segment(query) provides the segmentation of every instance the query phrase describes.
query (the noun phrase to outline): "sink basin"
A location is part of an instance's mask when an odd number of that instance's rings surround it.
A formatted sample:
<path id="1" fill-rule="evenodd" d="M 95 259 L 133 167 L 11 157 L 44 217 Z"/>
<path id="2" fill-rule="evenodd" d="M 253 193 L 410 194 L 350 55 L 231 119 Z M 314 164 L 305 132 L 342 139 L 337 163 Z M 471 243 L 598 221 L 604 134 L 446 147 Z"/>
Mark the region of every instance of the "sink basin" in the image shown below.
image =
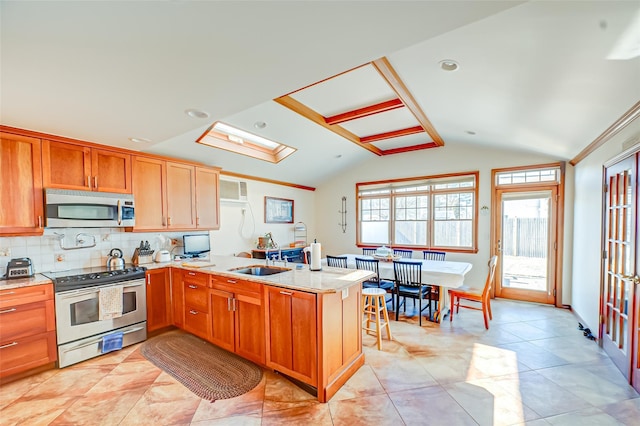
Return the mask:
<path id="1" fill-rule="evenodd" d="M 264 276 L 276 274 L 292 270 L 290 268 L 276 267 L 268 267 L 261 265 L 251 265 L 249 266 L 231 269 L 228 271 L 240 273 L 248 275 L 260 276 Z"/>

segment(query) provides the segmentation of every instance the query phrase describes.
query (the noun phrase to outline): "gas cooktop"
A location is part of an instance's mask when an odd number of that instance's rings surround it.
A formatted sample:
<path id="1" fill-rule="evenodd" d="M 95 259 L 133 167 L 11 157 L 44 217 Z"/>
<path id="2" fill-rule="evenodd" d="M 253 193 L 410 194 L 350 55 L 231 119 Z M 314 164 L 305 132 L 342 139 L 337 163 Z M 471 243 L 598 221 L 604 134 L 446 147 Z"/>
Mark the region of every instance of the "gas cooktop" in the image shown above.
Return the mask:
<path id="1" fill-rule="evenodd" d="M 84 288 L 144 278 L 145 274 L 146 268 L 141 266 L 132 266 L 117 270 L 108 270 L 104 267 L 86 268 L 62 271 L 43 272 L 42 275 L 44 275 L 53 281 L 55 290 L 57 292 Z"/>

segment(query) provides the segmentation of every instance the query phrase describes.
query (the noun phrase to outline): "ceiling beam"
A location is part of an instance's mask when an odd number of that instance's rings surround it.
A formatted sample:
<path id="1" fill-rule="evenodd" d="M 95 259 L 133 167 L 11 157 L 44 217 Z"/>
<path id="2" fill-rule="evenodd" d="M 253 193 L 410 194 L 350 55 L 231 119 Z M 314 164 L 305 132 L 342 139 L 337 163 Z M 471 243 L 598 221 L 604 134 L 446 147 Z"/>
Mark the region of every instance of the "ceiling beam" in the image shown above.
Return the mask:
<path id="1" fill-rule="evenodd" d="M 417 126 L 408 128 L 392 131 L 363 137 L 360 139 L 362 143 L 369 143 L 377 141 L 389 139 L 420 133 L 424 133 L 424 129 L 420 126 Z"/>
<path id="2" fill-rule="evenodd" d="M 444 146 L 444 142 L 416 101 L 402 81 L 386 57 L 382 57 L 372 62 L 372 64 L 392 88 L 405 105 L 412 113 L 423 128 L 430 135 L 436 146 Z"/>
<path id="3" fill-rule="evenodd" d="M 389 155 L 402 153 L 407 152 L 427 149 L 439 147 L 433 142 L 422 144 L 417 145 L 401 147 L 391 149 L 383 150 L 381 155 Z"/>
<path id="4" fill-rule="evenodd" d="M 290 96 L 286 95 L 275 99 L 274 101 L 303 116 L 321 126 L 368 150 L 376 155 L 381 156 L 383 152 L 377 147 L 370 144 L 363 144 L 358 136 L 338 125 L 331 125 L 326 123 L 323 116 Z"/>
<path id="5" fill-rule="evenodd" d="M 333 125 L 345 122 L 388 111 L 403 107 L 405 106 L 401 100 L 396 98 L 391 100 L 372 105 L 354 110 L 328 117 L 324 118 L 327 124 Z"/>

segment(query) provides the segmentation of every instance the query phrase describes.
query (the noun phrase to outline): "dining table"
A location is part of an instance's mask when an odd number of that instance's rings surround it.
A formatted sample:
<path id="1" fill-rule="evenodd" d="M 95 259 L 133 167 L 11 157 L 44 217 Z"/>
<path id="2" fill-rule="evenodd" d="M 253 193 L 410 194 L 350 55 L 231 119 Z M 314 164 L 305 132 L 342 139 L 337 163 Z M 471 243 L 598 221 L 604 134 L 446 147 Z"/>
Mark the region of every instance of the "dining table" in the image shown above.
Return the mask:
<path id="1" fill-rule="evenodd" d="M 465 276 L 472 268 L 472 264 L 468 262 L 454 261 L 442 261 L 406 258 L 395 259 L 401 261 L 422 262 L 421 275 L 421 283 L 440 287 L 438 305 L 438 309 L 435 310 L 431 321 L 439 322 L 446 316 L 451 308 L 448 293 L 448 288 L 457 288 L 463 285 Z M 392 259 L 359 254 L 341 254 L 340 257 L 347 257 L 347 268 L 356 269 L 355 257 L 368 259 L 377 258 L 379 260 L 379 271 L 380 279 L 392 281 L 395 279 L 394 267 Z"/>

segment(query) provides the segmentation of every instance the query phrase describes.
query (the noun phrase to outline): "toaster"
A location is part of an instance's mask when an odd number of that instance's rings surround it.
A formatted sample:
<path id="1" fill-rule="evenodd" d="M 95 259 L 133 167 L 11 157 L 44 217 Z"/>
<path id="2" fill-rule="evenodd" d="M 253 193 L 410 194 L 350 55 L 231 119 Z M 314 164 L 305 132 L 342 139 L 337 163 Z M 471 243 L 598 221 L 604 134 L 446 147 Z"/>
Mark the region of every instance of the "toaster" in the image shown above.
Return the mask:
<path id="1" fill-rule="evenodd" d="M 16 259 L 11 259 L 7 265 L 5 278 L 8 279 L 30 277 L 34 275 L 34 270 L 33 265 L 31 259 L 27 258 L 14 258 Z"/>

